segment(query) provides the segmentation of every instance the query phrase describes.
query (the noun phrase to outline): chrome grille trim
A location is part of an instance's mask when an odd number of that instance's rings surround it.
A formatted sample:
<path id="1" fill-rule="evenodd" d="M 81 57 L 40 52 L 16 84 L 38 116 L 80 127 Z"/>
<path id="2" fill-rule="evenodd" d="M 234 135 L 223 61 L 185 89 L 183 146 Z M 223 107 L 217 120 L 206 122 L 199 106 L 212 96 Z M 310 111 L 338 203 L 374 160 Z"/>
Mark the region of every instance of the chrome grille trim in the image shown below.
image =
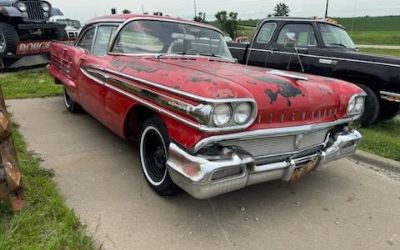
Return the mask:
<path id="1" fill-rule="evenodd" d="M 218 144 L 228 147 L 231 146 L 236 146 L 241 148 L 252 155 L 254 158 L 259 159 L 294 153 L 318 147 L 325 144 L 327 140 L 329 132 L 332 128 L 327 128 L 319 130 L 313 131 L 302 134 L 302 133 L 290 135 L 280 136 L 261 136 L 256 138 L 246 139 L 236 139 L 223 141 Z M 296 143 L 301 136 L 301 142 L 298 144 Z"/>
<path id="2" fill-rule="evenodd" d="M 45 19 L 43 13 L 43 11 L 41 7 L 41 2 L 39 1 L 24 1 L 27 7 L 27 12 L 29 20 L 31 20 L 40 21 Z"/>

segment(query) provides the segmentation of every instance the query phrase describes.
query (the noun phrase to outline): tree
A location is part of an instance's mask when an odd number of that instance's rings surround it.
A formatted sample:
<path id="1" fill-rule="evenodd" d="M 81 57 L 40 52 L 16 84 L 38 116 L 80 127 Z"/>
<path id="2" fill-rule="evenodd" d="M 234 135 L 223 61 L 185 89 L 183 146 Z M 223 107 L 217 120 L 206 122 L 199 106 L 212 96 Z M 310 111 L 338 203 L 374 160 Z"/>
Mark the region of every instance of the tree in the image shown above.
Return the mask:
<path id="1" fill-rule="evenodd" d="M 131 11 L 127 9 L 124 9 L 123 12 L 123 14 L 131 14 Z"/>
<path id="2" fill-rule="evenodd" d="M 278 3 L 274 9 L 274 14 L 272 15 L 277 16 L 289 16 L 290 10 L 289 6 L 284 3 Z"/>
<path id="3" fill-rule="evenodd" d="M 202 12 L 199 12 L 197 16 L 194 17 L 194 21 L 204 23 L 206 23 L 206 13 Z"/>
<path id="4" fill-rule="evenodd" d="M 235 38 L 237 32 L 238 26 L 238 21 L 237 16 L 238 18 L 238 13 L 236 12 L 230 12 L 228 16 L 228 13 L 225 11 L 219 11 L 215 16 L 222 30 L 223 30 L 229 34 L 231 38 Z"/>

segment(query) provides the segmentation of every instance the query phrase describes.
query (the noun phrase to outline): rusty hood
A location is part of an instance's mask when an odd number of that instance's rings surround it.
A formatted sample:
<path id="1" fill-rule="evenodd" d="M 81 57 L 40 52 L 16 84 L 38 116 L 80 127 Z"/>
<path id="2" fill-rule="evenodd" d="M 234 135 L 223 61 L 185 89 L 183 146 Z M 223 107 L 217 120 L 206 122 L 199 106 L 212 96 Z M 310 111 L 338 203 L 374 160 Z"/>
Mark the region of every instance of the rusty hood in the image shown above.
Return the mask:
<path id="1" fill-rule="evenodd" d="M 256 100 L 258 108 L 257 124 L 281 124 L 286 122 L 292 125 L 305 123 L 330 121 L 345 117 L 347 104 L 352 95 L 363 91 L 356 86 L 343 81 L 324 77 L 281 71 L 242 65 L 199 57 L 173 57 L 157 58 L 123 57 L 111 62 L 111 67 L 120 72 L 193 94 L 207 98 L 252 98 Z"/>

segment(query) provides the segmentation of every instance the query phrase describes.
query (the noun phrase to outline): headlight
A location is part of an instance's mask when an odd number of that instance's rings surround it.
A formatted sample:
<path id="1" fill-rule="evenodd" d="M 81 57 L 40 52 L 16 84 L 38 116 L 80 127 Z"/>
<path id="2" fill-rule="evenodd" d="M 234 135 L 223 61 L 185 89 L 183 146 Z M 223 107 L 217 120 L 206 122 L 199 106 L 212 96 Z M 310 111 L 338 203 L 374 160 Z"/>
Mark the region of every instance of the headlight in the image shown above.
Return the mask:
<path id="1" fill-rule="evenodd" d="M 244 103 L 237 105 L 233 112 L 234 122 L 239 125 L 242 125 L 246 123 L 249 119 L 251 115 L 252 111 L 251 105 L 248 103 Z"/>
<path id="2" fill-rule="evenodd" d="M 21 2 L 18 2 L 17 4 L 17 8 L 22 12 L 26 12 L 27 11 L 27 7 L 25 3 Z"/>
<path id="3" fill-rule="evenodd" d="M 50 11 L 50 7 L 51 8 L 49 3 L 45 2 L 41 2 L 41 6 L 43 11 L 48 12 Z"/>
<path id="4" fill-rule="evenodd" d="M 216 126 L 220 127 L 225 125 L 228 124 L 232 117 L 232 109 L 230 105 L 226 104 L 219 104 L 215 106 L 212 115 L 212 120 L 215 126 Z"/>
<path id="5" fill-rule="evenodd" d="M 348 105 L 347 112 L 348 116 L 354 116 L 362 114 L 364 110 L 365 97 L 364 96 L 360 96 L 356 95 L 358 96 L 353 96 L 350 100 Z"/>

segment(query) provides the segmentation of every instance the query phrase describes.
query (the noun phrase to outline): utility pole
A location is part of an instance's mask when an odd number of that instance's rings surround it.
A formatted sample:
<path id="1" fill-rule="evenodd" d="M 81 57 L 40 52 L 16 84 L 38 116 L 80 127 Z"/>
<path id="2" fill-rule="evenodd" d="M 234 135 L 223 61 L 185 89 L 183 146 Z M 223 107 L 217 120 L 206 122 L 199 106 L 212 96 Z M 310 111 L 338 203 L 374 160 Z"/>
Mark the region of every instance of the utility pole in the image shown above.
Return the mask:
<path id="1" fill-rule="evenodd" d="M 329 4 L 329 0 L 327 0 L 326 5 L 325 19 L 326 18 L 328 18 L 328 14 Z"/>
<path id="2" fill-rule="evenodd" d="M 198 16 L 197 15 L 197 7 L 196 0 L 194 0 L 194 8 L 195 16 L 194 17 Z"/>

